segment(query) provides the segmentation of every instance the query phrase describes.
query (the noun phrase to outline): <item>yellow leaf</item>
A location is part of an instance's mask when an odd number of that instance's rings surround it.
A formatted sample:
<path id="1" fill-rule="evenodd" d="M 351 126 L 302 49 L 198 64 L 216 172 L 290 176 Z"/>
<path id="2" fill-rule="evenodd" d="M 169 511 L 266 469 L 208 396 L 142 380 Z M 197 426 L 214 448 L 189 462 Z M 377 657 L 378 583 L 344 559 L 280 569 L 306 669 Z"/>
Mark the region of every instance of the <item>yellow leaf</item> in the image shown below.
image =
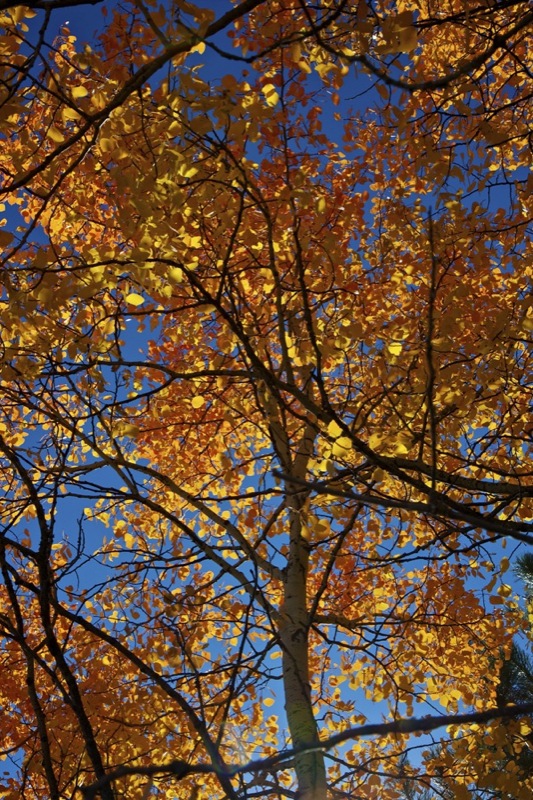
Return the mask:
<path id="1" fill-rule="evenodd" d="M 115 143 L 113 139 L 104 137 L 100 138 L 98 143 L 102 153 L 107 153 L 113 150 L 115 146 Z"/>
<path id="2" fill-rule="evenodd" d="M 179 175 L 185 178 L 190 178 L 194 176 L 198 171 L 197 167 L 193 166 L 189 166 L 185 163 L 181 165 L 178 171 Z"/>
<path id="3" fill-rule="evenodd" d="M 345 456 L 352 447 L 352 443 L 350 439 L 346 436 L 342 436 L 333 443 L 332 448 L 332 453 L 334 456 L 341 457 Z"/>
<path id="4" fill-rule="evenodd" d="M 73 99 L 78 99 L 84 97 L 88 95 L 88 90 L 83 86 L 77 86 L 72 88 L 71 93 Z"/>
<path id="5" fill-rule="evenodd" d="M 205 402 L 205 400 L 203 396 L 198 395 L 192 399 L 191 404 L 193 408 L 197 409 L 203 406 Z"/>
<path id="6" fill-rule="evenodd" d="M 265 97 L 266 101 L 269 106 L 274 106 L 278 103 L 279 99 L 279 95 L 275 87 L 272 83 L 269 83 L 262 87 L 262 91 Z"/>
<path id="7" fill-rule="evenodd" d="M 124 536 L 124 541 L 125 545 L 127 548 L 131 548 L 134 546 L 135 542 L 135 538 L 132 534 L 128 533 L 127 532 Z"/>
<path id="8" fill-rule="evenodd" d="M 395 342 L 388 345 L 388 349 L 391 354 L 391 355 L 396 356 L 400 354 L 403 346 L 401 342 Z"/>
<path id="9" fill-rule="evenodd" d="M 183 241 L 186 246 L 193 248 L 197 248 L 201 246 L 202 242 L 202 236 L 191 236 L 186 233 L 183 237 Z"/>
<path id="10" fill-rule="evenodd" d="M 140 294 L 132 292 L 125 296 L 125 300 L 130 304 L 135 306 L 139 306 L 144 303 L 144 298 Z"/>
<path id="11" fill-rule="evenodd" d="M 408 453 L 409 451 L 409 447 L 402 441 L 400 440 L 394 443 L 394 454 L 397 455 L 404 455 Z"/>
<path id="12" fill-rule="evenodd" d="M 264 698 L 263 702 L 265 706 L 270 707 L 274 705 L 275 701 L 274 699 L 270 697 L 265 697 L 267 698 Z"/>
<path id="13" fill-rule="evenodd" d="M 48 130 L 47 135 L 53 142 L 60 143 L 64 141 L 65 139 L 64 135 L 54 126 L 51 126 Z"/>
<path id="14" fill-rule="evenodd" d="M 334 420 L 329 423 L 327 430 L 327 433 L 330 438 L 337 439 L 342 435 L 343 431 L 335 420 Z"/>
<path id="15" fill-rule="evenodd" d="M 66 122 L 80 119 L 80 114 L 76 110 L 66 107 L 62 109 L 61 113 L 63 121 Z"/>
<path id="16" fill-rule="evenodd" d="M 368 446 L 372 449 L 376 449 L 382 442 L 383 438 L 381 434 L 372 434 L 369 438 L 368 442 Z"/>

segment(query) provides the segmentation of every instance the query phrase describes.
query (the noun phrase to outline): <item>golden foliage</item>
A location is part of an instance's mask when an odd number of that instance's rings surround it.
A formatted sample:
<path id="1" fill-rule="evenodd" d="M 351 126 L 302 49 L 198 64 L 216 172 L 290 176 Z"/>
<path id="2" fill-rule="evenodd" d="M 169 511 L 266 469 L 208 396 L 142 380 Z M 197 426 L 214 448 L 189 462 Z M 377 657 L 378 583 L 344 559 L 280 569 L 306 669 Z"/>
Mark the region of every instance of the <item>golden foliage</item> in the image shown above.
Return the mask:
<path id="1" fill-rule="evenodd" d="M 55 37 L 44 10 L 16 6 L 2 12 L 1 172 L 3 177 L 0 455 L 2 547 L 0 692 L 7 714 L 1 747 L 12 763 L 4 781 L 4 798 L 226 798 L 299 796 L 304 800 L 359 796 L 393 799 L 402 796 L 401 756 L 425 726 L 377 729 L 375 738 L 355 734 L 357 726 L 433 714 L 450 722 L 465 709 L 475 714 L 495 707 L 498 666 L 524 622 L 499 560 L 506 541 L 533 542 L 530 452 L 532 280 L 531 78 L 526 44 L 533 22 L 528 3 L 420 2 L 243 2 L 220 14 L 181 0 L 164 7 L 145 0 L 110 7 L 101 36 L 84 44 L 65 27 Z M 521 747 L 520 721 L 484 728 L 491 746 L 480 750 L 475 726 L 449 728 L 448 770 L 466 763 L 460 791 L 485 786 L 492 764 L 511 752 L 503 738 L 515 724 L 514 751 Z M 511 792 L 518 770 L 515 761 L 496 788 Z M 442 767 L 429 752 L 419 780 Z M 346 740 L 315 746 L 344 731 Z"/>

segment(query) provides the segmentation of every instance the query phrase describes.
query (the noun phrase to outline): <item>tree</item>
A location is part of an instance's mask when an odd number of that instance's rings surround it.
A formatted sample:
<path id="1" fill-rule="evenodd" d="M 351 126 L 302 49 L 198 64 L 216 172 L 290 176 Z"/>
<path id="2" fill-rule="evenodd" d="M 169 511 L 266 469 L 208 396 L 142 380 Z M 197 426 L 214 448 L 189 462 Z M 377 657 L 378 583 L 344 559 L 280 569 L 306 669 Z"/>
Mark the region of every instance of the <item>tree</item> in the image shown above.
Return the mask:
<path id="1" fill-rule="evenodd" d="M 508 660 L 503 662 L 499 677 L 498 700 L 501 705 L 529 703 L 533 693 L 533 665 L 528 651 L 521 644 L 514 643 Z M 527 623 L 531 628 L 530 607 L 532 598 L 533 578 L 533 555 L 530 551 L 519 557 L 516 562 L 515 571 L 526 589 Z"/>
<path id="2" fill-rule="evenodd" d="M 476 748 L 481 754 L 481 759 L 464 758 L 464 743 L 460 740 L 443 744 L 433 749 L 427 761 L 427 767 L 431 762 L 431 773 L 425 776 L 424 782 L 418 782 L 407 757 L 402 758 L 401 766 L 403 770 L 402 795 L 406 800 L 430 800 L 435 796 L 452 799 L 456 797 L 465 783 L 472 782 L 472 793 L 476 800 L 497 800 L 525 797 L 531 792 L 533 775 L 532 736 L 526 721 L 516 724 L 516 720 L 510 720 L 507 730 L 498 732 L 496 743 L 486 730 L 478 730 Z M 514 641 L 509 657 L 501 663 L 497 688 L 497 702 L 502 706 L 531 704 L 533 693 L 533 664 L 529 647 Z M 533 579 L 533 557 L 529 551 L 517 559 L 515 570 L 526 588 L 526 604 L 529 609 Z M 485 751 L 489 747 L 491 758 L 487 760 Z M 527 614 L 527 622 L 530 629 L 531 621 Z M 458 773 L 462 779 L 457 783 Z"/>
<path id="3" fill-rule="evenodd" d="M 508 654 L 521 617 L 503 604 L 510 588 L 500 579 L 509 564 L 496 547 L 509 540 L 531 543 L 531 294 L 531 75 L 526 48 L 533 15 L 526 2 L 376 3 L 246 0 L 220 11 L 180 0 L 166 7 L 140 0 L 110 6 L 100 39 L 84 44 L 56 22 L 62 8 L 77 14 L 78 2 L 39 0 L 29 7 L 3 2 L 1 174 L 4 200 L 0 451 L 2 486 L 1 592 L 3 751 L 12 762 L 4 780 L 6 798 L 300 798 L 401 796 L 403 753 L 416 744 L 411 736 L 455 724 L 445 736 L 463 740 L 466 759 L 481 724 L 495 739 L 521 708 L 497 706 L 497 671 L 488 666 Z"/>

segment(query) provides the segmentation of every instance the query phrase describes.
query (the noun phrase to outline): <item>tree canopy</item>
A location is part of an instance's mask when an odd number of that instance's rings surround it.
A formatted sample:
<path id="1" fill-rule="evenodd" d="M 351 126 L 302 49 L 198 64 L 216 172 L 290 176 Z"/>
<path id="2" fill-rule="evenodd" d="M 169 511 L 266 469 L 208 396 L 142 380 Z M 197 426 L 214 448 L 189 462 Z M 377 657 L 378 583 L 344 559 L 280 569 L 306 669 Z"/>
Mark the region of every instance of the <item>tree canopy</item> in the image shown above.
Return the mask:
<path id="1" fill-rule="evenodd" d="M 0 504 L 0 686 L 4 799 L 101 800 L 402 798 L 409 752 L 409 785 L 424 790 L 433 774 L 453 777 L 454 797 L 468 800 L 473 786 L 491 786 L 520 800 L 531 797 L 531 778 L 517 788 L 520 754 L 529 744 L 531 707 L 499 702 L 499 675 L 517 633 L 531 628 L 507 572 L 514 547 L 533 543 L 532 421 L 533 11 L 526 0 L 244 0 L 240 2 L 34 0 L 26 5 L 0 1 L 1 310 Z M 102 21 L 97 35 L 72 34 L 76 17 L 91 10 Z M 443 741 L 438 762 L 422 733 Z M 494 769 L 505 757 L 506 768 L 495 781 Z"/>

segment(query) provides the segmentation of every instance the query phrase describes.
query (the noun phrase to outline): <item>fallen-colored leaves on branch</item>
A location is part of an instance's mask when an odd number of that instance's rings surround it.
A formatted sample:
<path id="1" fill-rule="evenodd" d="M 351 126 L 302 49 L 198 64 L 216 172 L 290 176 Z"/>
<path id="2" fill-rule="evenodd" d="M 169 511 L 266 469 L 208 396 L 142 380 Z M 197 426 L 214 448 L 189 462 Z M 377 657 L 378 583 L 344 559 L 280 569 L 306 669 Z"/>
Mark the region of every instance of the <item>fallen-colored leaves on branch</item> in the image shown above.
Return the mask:
<path id="1" fill-rule="evenodd" d="M 0 384 L 0 691 L 3 800 L 294 799 L 529 800 L 533 786 L 529 660 L 531 587 L 510 577 L 517 551 L 533 542 L 532 225 L 533 218 L 531 37 L 533 18 L 529 3 L 407 0 L 246 0 L 239 2 L 41 0 L 30 4 L 0 3 L 0 196 Z"/>

